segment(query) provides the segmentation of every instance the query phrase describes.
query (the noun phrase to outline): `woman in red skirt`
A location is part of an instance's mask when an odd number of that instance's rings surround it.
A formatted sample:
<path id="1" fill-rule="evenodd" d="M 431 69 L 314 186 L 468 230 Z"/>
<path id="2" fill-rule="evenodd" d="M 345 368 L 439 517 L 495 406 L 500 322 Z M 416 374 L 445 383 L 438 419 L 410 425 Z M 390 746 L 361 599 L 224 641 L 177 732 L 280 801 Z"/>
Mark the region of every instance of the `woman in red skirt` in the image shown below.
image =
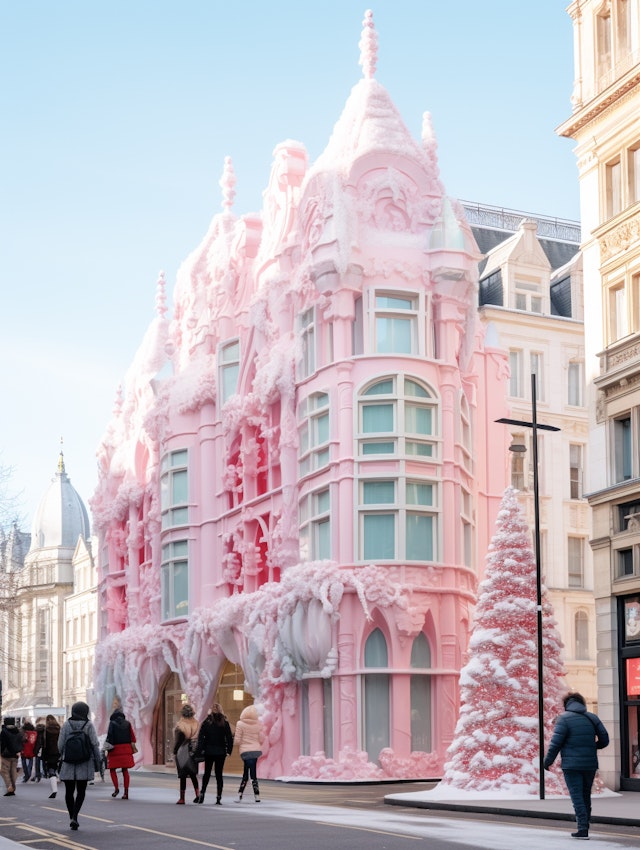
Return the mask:
<path id="1" fill-rule="evenodd" d="M 130 781 L 128 770 L 134 766 L 134 760 L 133 756 L 136 737 L 130 722 L 125 718 L 119 698 L 115 697 L 113 705 L 113 709 L 105 742 L 105 748 L 107 752 L 107 764 L 114 787 L 113 797 L 118 797 L 119 791 L 117 769 L 122 769 L 124 790 L 122 799 L 128 799 L 128 793 Z"/>

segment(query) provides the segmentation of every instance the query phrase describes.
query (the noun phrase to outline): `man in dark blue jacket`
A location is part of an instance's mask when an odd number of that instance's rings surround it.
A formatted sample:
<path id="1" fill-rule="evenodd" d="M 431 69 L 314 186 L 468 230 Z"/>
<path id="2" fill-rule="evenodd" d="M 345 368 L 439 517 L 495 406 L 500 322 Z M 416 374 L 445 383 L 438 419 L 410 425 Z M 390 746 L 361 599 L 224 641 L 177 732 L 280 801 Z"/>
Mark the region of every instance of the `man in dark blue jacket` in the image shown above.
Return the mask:
<path id="1" fill-rule="evenodd" d="M 588 831 L 591 813 L 591 790 L 598 766 L 597 751 L 609 745 L 609 735 L 598 716 L 587 711 L 584 697 L 578 693 L 570 693 L 563 699 L 565 710 L 557 719 L 548 751 L 544 760 L 544 769 L 549 769 L 559 752 L 561 756 L 561 766 L 576 816 L 578 831 L 571 834 L 573 838 L 588 839 Z"/>

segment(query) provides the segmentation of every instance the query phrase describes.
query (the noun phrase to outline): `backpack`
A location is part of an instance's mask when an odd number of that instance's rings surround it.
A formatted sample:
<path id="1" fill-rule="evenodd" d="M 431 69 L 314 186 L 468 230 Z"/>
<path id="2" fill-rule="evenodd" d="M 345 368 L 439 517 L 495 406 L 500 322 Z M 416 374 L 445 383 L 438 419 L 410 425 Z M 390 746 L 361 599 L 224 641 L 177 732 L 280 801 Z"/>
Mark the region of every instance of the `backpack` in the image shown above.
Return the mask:
<path id="1" fill-rule="evenodd" d="M 93 754 L 89 739 L 85 729 L 88 719 L 79 729 L 71 730 L 65 742 L 64 746 L 63 761 L 74 765 L 86 762 L 91 759 Z"/>

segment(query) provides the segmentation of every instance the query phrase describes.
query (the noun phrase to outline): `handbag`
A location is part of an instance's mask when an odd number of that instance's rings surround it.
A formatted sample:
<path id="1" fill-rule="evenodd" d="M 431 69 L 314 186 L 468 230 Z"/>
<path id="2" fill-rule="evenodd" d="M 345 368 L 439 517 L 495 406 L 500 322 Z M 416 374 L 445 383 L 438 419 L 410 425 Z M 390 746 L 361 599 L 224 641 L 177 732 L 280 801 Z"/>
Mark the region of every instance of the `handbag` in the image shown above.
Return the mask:
<path id="1" fill-rule="evenodd" d="M 131 742 L 132 752 L 134 754 L 135 754 L 139 751 L 135 742 Z"/>
<path id="2" fill-rule="evenodd" d="M 103 749 L 106 753 L 107 752 L 111 751 L 114 747 L 114 745 L 110 742 L 106 740 L 105 741 L 103 745 Z"/>

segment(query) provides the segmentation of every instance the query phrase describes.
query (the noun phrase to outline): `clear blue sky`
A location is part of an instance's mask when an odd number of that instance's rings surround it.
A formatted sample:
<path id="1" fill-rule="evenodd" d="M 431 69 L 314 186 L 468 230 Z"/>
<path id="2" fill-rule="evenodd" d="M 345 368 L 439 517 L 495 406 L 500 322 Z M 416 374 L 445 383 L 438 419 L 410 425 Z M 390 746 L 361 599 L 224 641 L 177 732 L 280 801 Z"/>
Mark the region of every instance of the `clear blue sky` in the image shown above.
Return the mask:
<path id="1" fill-rule="evenodd" d="M 13 469 L 12 488 L 22 494 L 18 507 L 26 529 L 55 469 L 62 435 L 68 474 L 87 504 L 95 486 L 95 450 L 111 414 L 115 392 L 154 313 L 155 285 L 160 269 L 166 272 L 169 307 L 177 268 L 202 237 L 222 201 L 218 184 L 226 154 L 232 156 L 237 178 L 236 215 L 259 210 L 276 143 L 290 138 L 304 142 L 312 161 L 323 151 L 350 91 L 361 77 L 358 44 L 367 3 L 360 0 L 270 0 L 18 0 L 0 0 L 0 210 L 1 374 L 0 464 Z M 573 79 L 572 28 L 564 0 L 485 0 L 381 0 L 371 5 L 379 39 L 378 80 L 386 87 L 411 132 L 419 139 L 423 111 L 430 111 L 438 143 L 441 176 L 449 196 L 564 218 L 578 218 L 578 181 L 571 141 L 555 136 L 555 128 L 571 114 L 570 101 Z"/>

